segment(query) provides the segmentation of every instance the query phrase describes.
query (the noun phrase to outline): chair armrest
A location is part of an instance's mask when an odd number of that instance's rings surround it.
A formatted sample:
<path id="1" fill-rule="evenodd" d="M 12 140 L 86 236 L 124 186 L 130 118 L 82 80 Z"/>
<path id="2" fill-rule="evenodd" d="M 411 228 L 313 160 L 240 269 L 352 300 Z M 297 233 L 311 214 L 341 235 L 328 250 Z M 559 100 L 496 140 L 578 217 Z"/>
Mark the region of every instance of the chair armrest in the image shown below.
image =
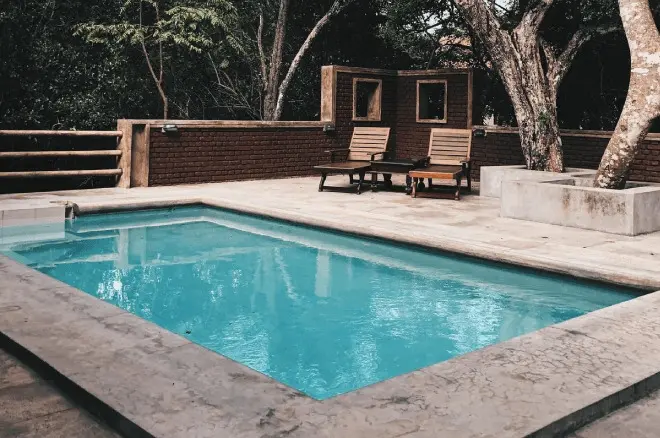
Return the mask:
<path id="1" fill-rule="evenodd" d="M 389 154 L 387 151 L 382 151 L 384 152 L 379 152 L 371 155 L 371 161 L 375 161 L 377 156 L 381 156 L 381 160 L 386 160 Z"/>
<path id="2" fill-rule="evenodd" d="M 461 163 L 463 170 L 469 172 L 471 169 L 471 159 L 467 159 L 465 160 L 461 160 Z"/>
<path id="3" fill-rule="evenodd" d="M 349 149 L 334 149 L 332 150 L 326 150 L 325 152 L 330 154 L 331 156 L 331 162 L 334 162 L 335 160 L 335 154 L 341 152 L 348 152 L 351 150 Z"/>

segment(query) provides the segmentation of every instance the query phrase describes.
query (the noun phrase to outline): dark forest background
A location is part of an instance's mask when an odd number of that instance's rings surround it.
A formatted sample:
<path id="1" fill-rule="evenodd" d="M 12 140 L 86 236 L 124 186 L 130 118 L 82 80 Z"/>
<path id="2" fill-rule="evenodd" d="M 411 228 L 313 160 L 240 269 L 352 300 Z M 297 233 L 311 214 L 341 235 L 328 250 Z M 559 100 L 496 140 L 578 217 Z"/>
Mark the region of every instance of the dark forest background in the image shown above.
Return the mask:
<path id="1" fill-rule="evenodd" d="M 127 30 L 121 24 L 136 23 L 135 0 L 0 0 L 0 127 L 16 129 L 103 129 L 115 127 L 117 118 L 162 118 L 162 106 L 140 46 L 120 33 Z M 314 42 L 296 74 L 287 96 L 283 120 L 314 120 L 319 118 L 321 66 L 330 64 L 398 69 L 415 69 L 460 66 L 470 66 L 479 72 L 475 99 L 500 124 L 515 124 L 506 96 L 497 78 L 488 67 L 488 60 L 448 0 L 356 0 L 329 23 Z M 264 41 L 269 54 L 278 1 L 236 0 L 222 6 L 223 20 L 198 29 L 208 37 L 192 50 L 189 46 L 195 37 L 173 23 L 164 52 L 164 83 L 168 92 L 171 119 L 260 119 L 263 96 L 256 39 L 259 12 L 265 16 Z M 626 95 L 629 71 L 629 55 L 623 32 L 615 32 L 591 41 L 578 56 L 559 93 L 559 124 L 564 128 L 613 130 Z M 330 6 L 331 1 L 292 0 L 284 49 L 285 70 L 313 26 Z M 580 11 L 559 9 L 546 20 L 545 32 L 561 43 L 562 35 L 567 34 L 591 12 L 598 9 L 598 2 L 588 2 Z M 194 0 L 160 1 L 163 11 L 184 5 L 194 12 L 196 8 L 212 8 L 218 2 Z M 90 41 L 84 25 L 109 24 L 115 34 L 104 41 Z M 509 6 L 513 18 L 523 6 L 515 1 Z M 144 21 L 153 20 L 147 13 Z"/>

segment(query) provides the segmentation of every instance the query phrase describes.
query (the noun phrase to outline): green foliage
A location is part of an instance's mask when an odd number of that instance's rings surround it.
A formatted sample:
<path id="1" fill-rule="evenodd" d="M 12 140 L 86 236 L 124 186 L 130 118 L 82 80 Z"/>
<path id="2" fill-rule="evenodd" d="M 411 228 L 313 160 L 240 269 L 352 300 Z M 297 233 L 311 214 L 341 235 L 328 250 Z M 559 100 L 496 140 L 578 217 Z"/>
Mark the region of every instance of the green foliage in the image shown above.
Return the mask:
<path id="1" fill-rule="evenodd" d="M 220 46 L 226 45 L 235 50 L 240 50 L 240 44 L 233 34 L 237 26 L 235 7 L 225 0 L 210 0 L 199 2 L 191 2 L 185 5 L 180 2 L 153 0 L 125 0 L 120 10 L 120 21 L 108 24 L 85 23 L 75 26 L 75 34 L 85 37 L 88 42 L 109 45 L 118 45 L 139 46 L 143 44 L 150 45 L 161 43 L 166 46 L 186 49 L 200 54 L 205 50 L 216 49 Z"/>
<path id="2" fill-rule="evenodd" d="M 472 63 L 473 53 L 470 46 L 470 38 L 467 30 L 451 0 L 409 0 L 405 1 L 384 1 L 382 6 L 384 15 L 387 19 L 380 28 L 380 35 L 394 47 L 408 54 L 414 61 L 414 66 L 418 68 L 449 67 L 458 64 Z"/>
<path id="3" fill-rule="evenodd" d="M 81 21 L 93 20 L 103 17 L 112 2 L 98 2 L 39 0 L 26 0 L 19 2 L 11 2 L 11 6 L 0 10 L 0 116 L 0 126 L 8 128 L 105 128 L 114 126 L 118 117 L 151 117 L 158 108 L 152 104 L 151 96 L 134 90 L 143 90 L 148 84 L 143 76 L 142 64 L 137 66 L 121 52 L 102 47 L 91 48 L 78 38 L 72 36 L 72 26 Z"/>

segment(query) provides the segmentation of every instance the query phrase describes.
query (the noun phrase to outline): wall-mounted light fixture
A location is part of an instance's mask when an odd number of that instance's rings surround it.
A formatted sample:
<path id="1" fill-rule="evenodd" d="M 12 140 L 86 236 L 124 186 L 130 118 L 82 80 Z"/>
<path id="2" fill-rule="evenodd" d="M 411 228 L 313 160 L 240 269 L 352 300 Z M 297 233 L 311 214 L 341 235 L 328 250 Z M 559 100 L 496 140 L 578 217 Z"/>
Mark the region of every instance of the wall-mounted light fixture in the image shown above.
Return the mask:
<path id="1" fill-rule="evenodd" d="M 336 129 L 334 124 L 330 124 L 329 122 L 329 124 L 325 124 L 323 127 L 323 132 L 334 132 L 335 130 Z"/>
<path id="2" fill-rule="evenodd" d="M 486 130 L 482 128 L 477 128 L 473 130 L 474 137 L 479 138 L 487 137 L 486 136 Z"/>
<path id="3" fill-rule="evenodd" d="M 176 133 L 178 132 L 178 128 L 177 125 L 173 124 L 164 124 L 162 127 L 161 132 L 166 133 Z"/>

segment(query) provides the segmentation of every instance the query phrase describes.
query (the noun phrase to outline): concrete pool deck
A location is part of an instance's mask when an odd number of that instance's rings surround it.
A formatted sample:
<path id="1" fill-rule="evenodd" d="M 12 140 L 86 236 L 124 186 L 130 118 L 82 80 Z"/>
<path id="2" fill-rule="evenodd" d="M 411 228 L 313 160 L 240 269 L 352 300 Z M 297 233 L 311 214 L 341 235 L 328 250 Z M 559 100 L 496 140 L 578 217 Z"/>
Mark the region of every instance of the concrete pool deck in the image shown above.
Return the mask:
<path id="1" fill-rule="evenodd" d="M 266 436 L 373 437 L 415 436 L 492 437 L 550 436 L 571 431 L 623 405 L 638 399 L 660 386 L 660 294 L 654 293 L 350 393 L 324 401 L 314 400 L 174 334 L 9 259 L 0 256 L 0 332 L 35 355 L 125 418 L 117 427 L 127 433 L 145 432 L 157 437 L 262 437 Z M 317 179 L 299 179 L 124 190 L 111 189 L 0 197 L 3 207 L 25 203 L 76 202 L 82 212 L 199 202 L 287 219 L 441 248 L 585 277 L 635 285 L 650 290 L 660 288 L 659 234 L 631 238 L 497 218 L 498 200 L 467 197 L 462 201 L 411 199 L 399 193 L 369 192 L 361 195 L 315 192 Z"/>

